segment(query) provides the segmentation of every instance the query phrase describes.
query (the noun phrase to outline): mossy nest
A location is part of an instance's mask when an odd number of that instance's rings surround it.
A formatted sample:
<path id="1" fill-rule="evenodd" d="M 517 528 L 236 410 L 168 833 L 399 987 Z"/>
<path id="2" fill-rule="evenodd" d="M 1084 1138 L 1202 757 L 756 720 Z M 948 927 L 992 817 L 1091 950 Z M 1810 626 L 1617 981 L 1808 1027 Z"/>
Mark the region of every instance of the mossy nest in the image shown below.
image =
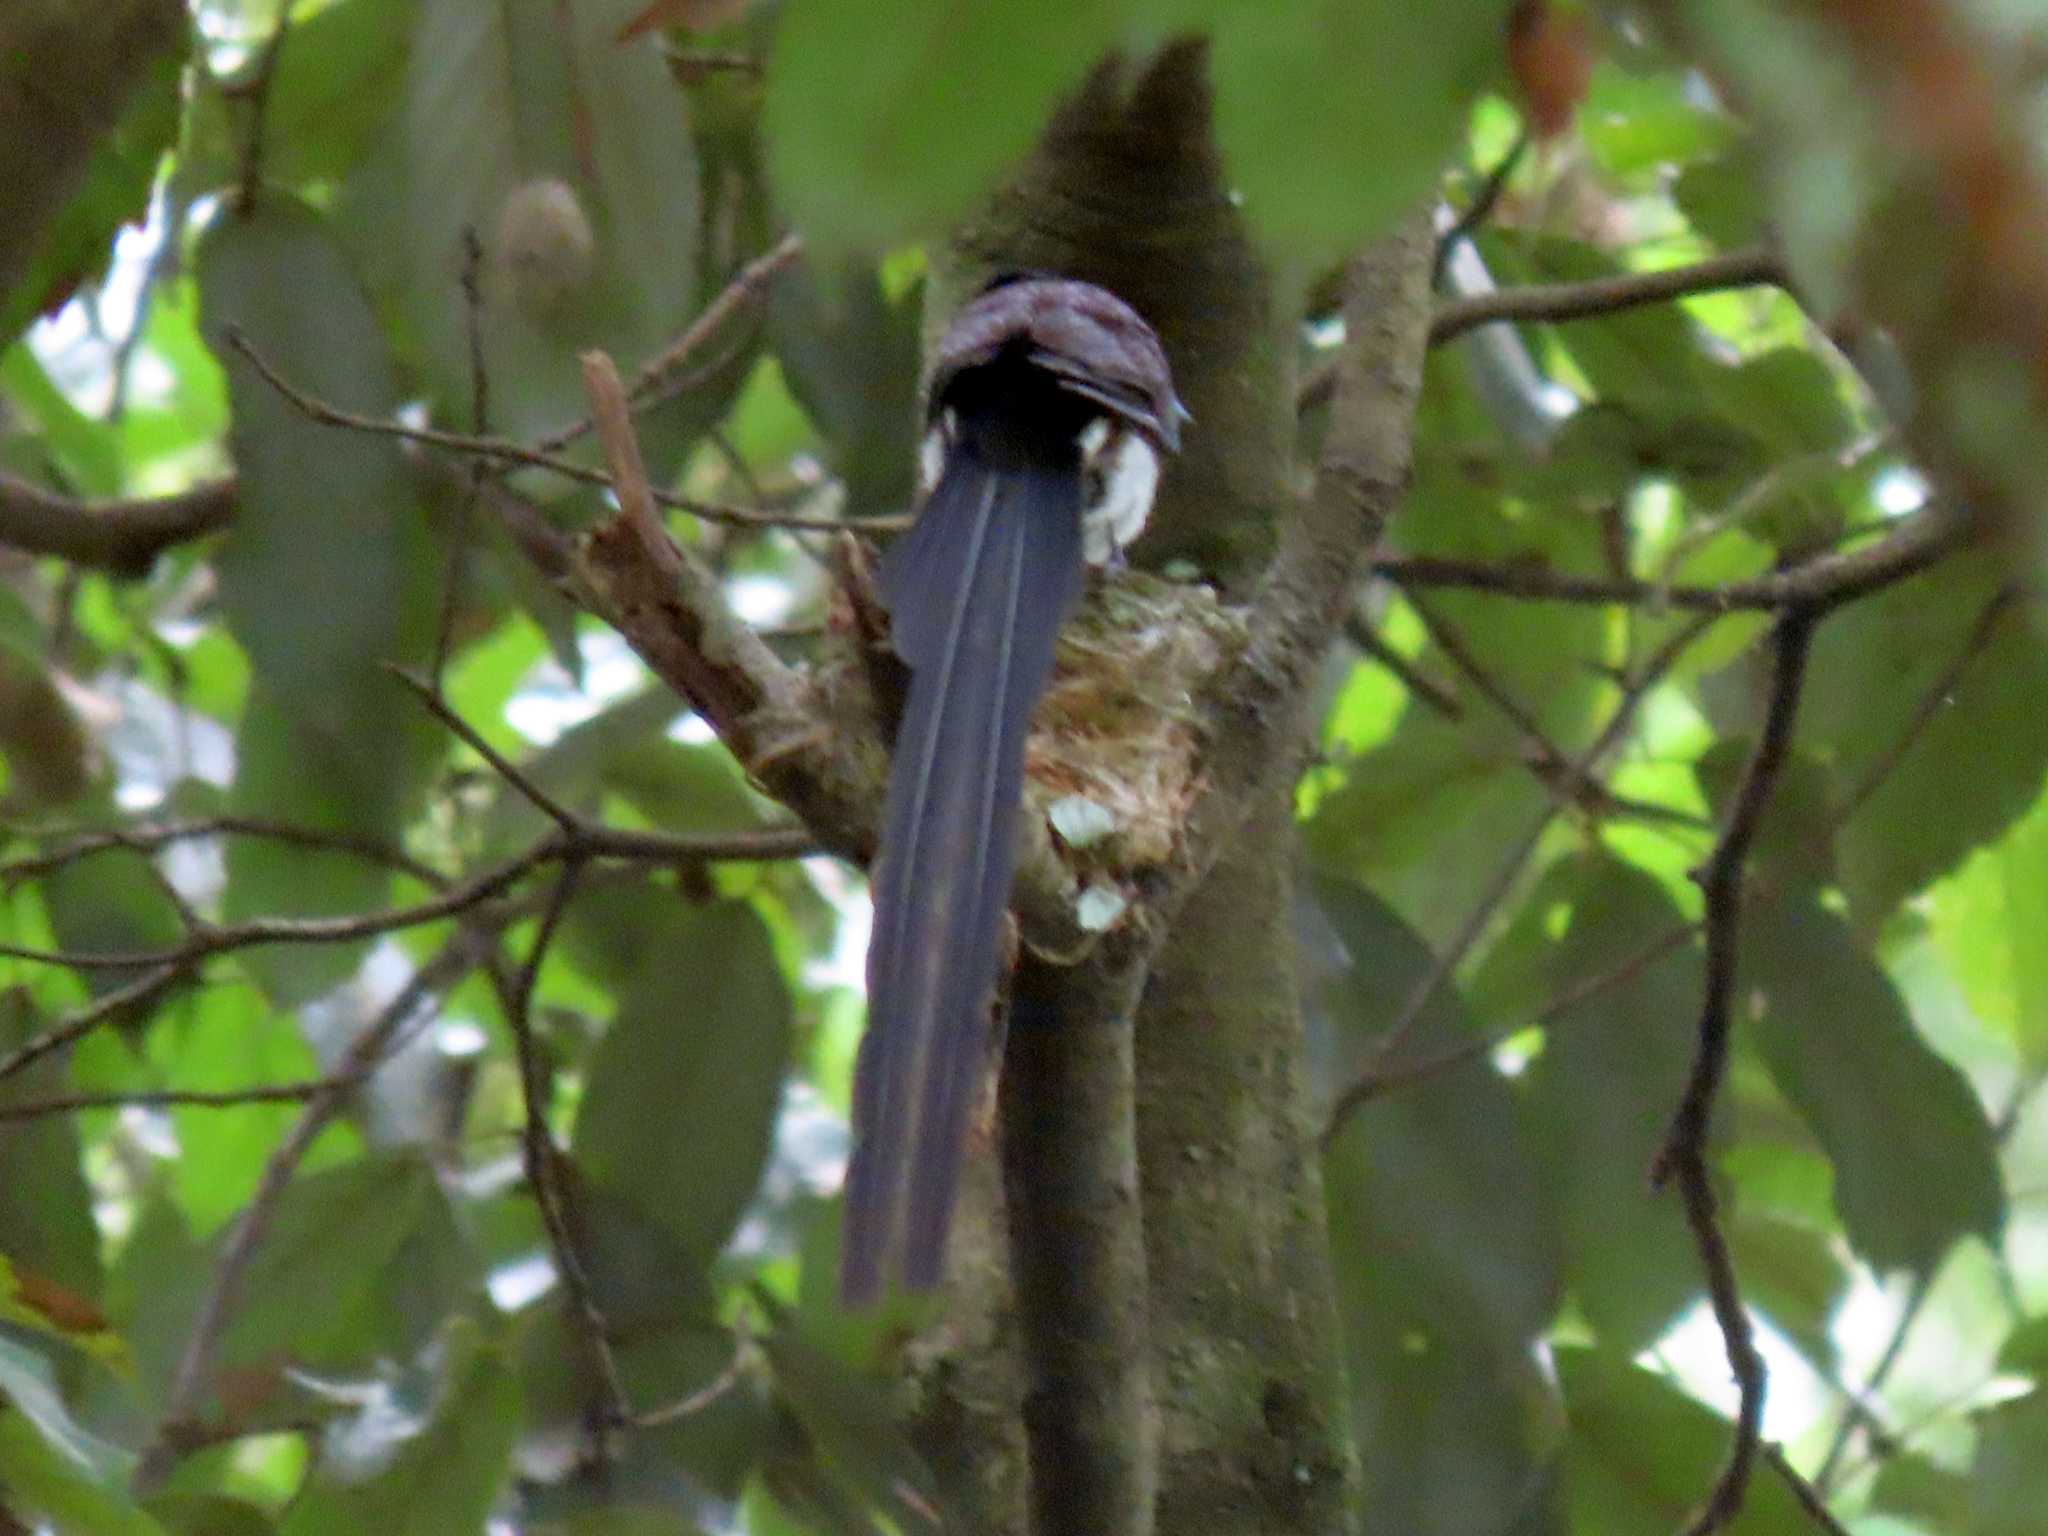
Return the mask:
<path id="1" fill-rule="evenodd" d="M 1243 611 L 1225 606 L 1211 589 L 1135 571 L 1091 581 L 1091 591 L 1061 633 L 1052 682 L 1035 716 L 1027 750 L 1025 800 L 1030 813 L 1044 817 L 1067 861 L 1086 884 L 1168 864 L 1175 856 L 1186 815 L 1201 785 L 1202 733 L 1195 700 L 1208 678 L 1240 652 L 1246 640 Z"/>

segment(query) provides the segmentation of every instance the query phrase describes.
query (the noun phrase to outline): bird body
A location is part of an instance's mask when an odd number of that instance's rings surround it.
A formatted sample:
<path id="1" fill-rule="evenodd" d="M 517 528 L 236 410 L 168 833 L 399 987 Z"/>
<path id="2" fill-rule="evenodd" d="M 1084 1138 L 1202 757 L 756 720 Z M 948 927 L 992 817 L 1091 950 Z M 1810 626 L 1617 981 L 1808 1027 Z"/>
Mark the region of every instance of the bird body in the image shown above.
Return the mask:
<path id="1" fill-rule="evenodd" d="M 1051 672 L 1057 631 L 1082 590 L 1085 567 L 1113 563 L 1142 529 L 1158 482 L 1161 452 L 1177 450 L 1184 416 L 1158 339 L 1128 305 L 1098 286 L 1062 279 L 1030 278 L 995 285 L 963 309 L 937 348 L 922 463 L 925 498 L 915 525 L 885 554 L 879 585 L 910 680 L 892 765 L 873 892 L 875 917 L 868 958 L 869 1027 L 855 1072 L 855 1143 L 846 1186 L 840 1287 L 850 1305 L 872 1300 L 892 1279 L 921 1290 L 939 1279 L 972 1102 L 990 1047 L 989 1008 L 1015 857 L 1015 827 L 1030 718 Z"/>

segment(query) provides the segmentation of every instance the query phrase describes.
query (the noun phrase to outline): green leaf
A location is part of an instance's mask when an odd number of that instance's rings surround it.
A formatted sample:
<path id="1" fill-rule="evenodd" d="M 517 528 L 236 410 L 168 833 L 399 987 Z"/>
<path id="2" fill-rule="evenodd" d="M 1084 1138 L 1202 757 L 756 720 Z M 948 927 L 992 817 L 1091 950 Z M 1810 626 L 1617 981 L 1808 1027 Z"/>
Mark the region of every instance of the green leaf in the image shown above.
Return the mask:
<path id="1" fill-rule="evenodd" d="M 1841 799 L 1883 775 L 1841 830 L 1837 844 L 1843 886 L 1859 928 L 1871 929 L 1901 900 L 1952 869 L 1973 849 L 1996 839 L 2039 798 L 2048 766 L 2048 711 L 2017 707 L 2016 701 L 2048 696 L 2048 650 L 2039 603 L 2021 600 L 2006 605 L 1985 641 L 1972 639 L 1989 602 L 2011 574 L 1993 555 L 1957 556 L 1934 571 L 1851 605 L 1820 628 L 1812 654 L 1800 732 L 1803 744 L 1832 755 Z M 1916 732 L 1916 718 L 1958 658 L 1972 643 L 1982 645 Z"/>
<path id="2" fill-rule="evenodd" d="M 69 205 L 44 231 L 31 264 L 9 293 L 0 294 L 0 348 L 15 339 L 38 315 L 56 312 L 81 283 L 97 280 L 106 271 L 116 235 L 124 225 L 144 218 L 161 157 L 177 138 L 183 51 L 168 51 L 150 63 L 113 130 L 94 147 L 83 178 Z"/>
<path id="3" fill-rule="evenodd" d="M 25 1422 L 31 1434 L 66 1463 L 73 1474 L 110 1487 L 116 1485 L 129 1469 L 131 1458 L 77 1423 L 65 1401 L 52 1362 L 34 1349 L 0 1333 L 0 1401 L 15 1411 L 0 1418 L 0 1423 Z M 4 1457 L 0 1457 L 0 1488 L 6 1488 Z"/>
<path id="4" fill-rule="evenodd" d="M 1741 247 L 1761 238 L 1765 229 L 1765 205 L 1756 157 L 1739 149 L 1728 154 L 1689 163 L 1673 185 L 1672 196 L 1696 232 L 1726 250 Z"/>
<path id="5" fill-rule="evenodd" d="M 242 510 L 217 563 L 223 607 L 256 677 L 239 740 L 236 809 L 324 829 L 393 837 L 416 801 L 442 744 L 431 723 L 378 667 L 421 660 L 431 639 L 439 587 L 433 551 L 407 472 L 389 441 L 312 424 L 279 397 L 243 357 L 227 361 Z M 216 341 L 233 326 L 292 383 L 339 408 L 382 417 L 399 403 L 397 383 L 370 309 L 319 214 L 273 193 L 251 218 L 220 217 L 201 245 L 199 263 L 205 330 Z M 389 877 L 369 864 L 245 838 L 230 847 L 227 917 L 334 914 L 376 905 Z M 300 1000 L 336 983 L 355 966 L 356 948 L 248 957 L 276 998 Z"/>
<path id="6" fill-rule="evenodd" d="M 1591 1536 L 1681 1528 L 1704 1500 L 1725 1459 L 1731 1426 L 1652 1374 L 1631 1365 L 1619 1354 L 1564 1348 L 1555 1356 L 1570 1425 L 1562 1467 L 1569 1512 L 1568 1529 Z M 1804 1536 L 1812 1527 L 1782 1480 L 1764 1473 L 1752 1479 L 1743 1512 L 1726 1530 L 1733 1536 Z"/>
<path id="7" fill-rule="evenodd" d="M 320 1068 L 290 1015 L 271 1010 L 253 990 L 242 986 L 204 989 L 152 1034 L 151 1053 L 163 1064 L 165 1086 L 186 1090 L 223 1091 L 316 1077 Z M 261 1176 L 264 1162 L 303 1106 L 289 1103 L 177 1107 L 170 1112 L 180 1154 L 169 1169 L 181 1210 L 198 1232 L 211 1232 L 246 1202 Z"/>
<path id="8" fill-rule="evenodd" d="M 0 1122 L 0 1254 L 17 1273 L 31 1272 L 35 1281 L 59 1287 L 86 1305 L 97 1301 L 102 1293 L 99 1236 L 92 1210 L 92 1196 L 81 1170 L 79 1135 L 75 1119 L 64 1115 Z M 66 1091 L 65 1054 L 59 1054 L 0 1084 L 0 1107 L 29 1103 Z M 7 1053 L 34 1036 L 42 1025 L 23 990 L 0 992 L 0 1054 Z"/>
<path id="9" fill-rule="evenodd" d="M 1892 980 L 1856 943 L 1844 921 L 1808 898 L 1753 905 L 1744 927 L 1743 995 L 1761 999 L 1753 1036 L 1780 1087 L 1814 1132 L 1834 1165 L 1836 1202 L 1851 1247 L 1880 1271 L 1905 1266 L 1927 1273 L 1956 1239 L 1973 1233 L 1995 1242 L 2006 1209 L 1994 1134 L 1968 1080 L 1922 1040 Z"/>
<path id="10" fill-rule="evenodd" d="M 0 1410 L 0 1487 L 6 1490 L 8 1512 L 25 1518 L 45 1521 L 63 1536 L 164 1536 L 164 1528 L 133 1504 L 122 1487 L 123 1475 L 98 1472 L 70 1454 L 62 1442 L 46 1438 L 24 1413 Z M 0 1362 L 5 1360 L 6 1341 L 0 1339 Z"/>
<path id="11" fill-rule="evenodd" d="M 1470 102 L 1499 72 L 1503 12 L 1494 0 L 1458 0 L 1424 7 L 1388 0 L 1281 0 L 1250 7 L 1225 0 L 1195 0 L 1182 24 L 1213 29 L 1216 130 L 1231 178 L 1256 226 L 1270 241 L 1294 255 L 1316 257 L 1348 250 L 1383 233 L 1430 191 L 1459 147 Z"/>
<path id="12" fill-rule="evenodd" d="M 474 1325 L 458 1321 L 438 1346 L 442 1356 L 439 1389 L 430 1419 L 393 1435 L 389 1423 L 332 1428 L 320 1467 L 280 1528 L 280 1536 L 354 1536 L 373 1531 L 386 1536 L 448 1536 L 481 1530 L 506 1478 L 508 1459 L 517 1433 L 520 1403 L 517 1379 L 496 1348 L 480 1339 Z M 347 1458 L 337 1456 L 338 1440 L 346 1440 Z"/>
<path id="13" fill-rule="evenodd" d="M 2039 1529 L 2041 1510 L 2048 1505 L 2048 1391 L 2038 1385 L 2031 1395 L 1978 1416 L 1979 1441 L 1969 1480 L 1969 1519 L 1963 1527 L 1973 1536 L 2030 1536 Z"/>
<path id="14" fill-rule="evenodd" d="M 378 1355 L 408 1355 L 439 1328 L 471 1283 L 467 1254 L 435 1172 L 415 1150 L 390 1150 L 299 1177 L 287 1188 L 247 1275 L 241 1304 L 226 1334 L 221 1355 L 228 1364 L 261 1364 L 283 1358 L 328 1370 L 363 1365 Z"/>
<path id="15" fill-rule="evenodd" d="M 258 1505 L 219 1494 L 172 1491 L 156 1495 L 147 1501 L 146 1510 L 172 1536 L 270 1536 L 275 1527 L 270 1515 Z"/>
<path id="16" fill-rule="evenodd" d="M 1509 1088 L 1483 1059 L 1421 1082 L 1396 1085 L 1358 1108 L 1326 1155 L 1324 1172 L 1333 1265 L 1352 1381 L 1353 1423 L 1371 1501 L 1369 1530 L 1446 1533 L 1506 1529 L 1540 1500 L 1539 1426 L 1548 1396 L 1530 1350 L 1550 1321 L 1561 1289 L 1559 1242 L 1549 1205 L 1515 1129 Z M 1314 883 L 1315 898 L 1343 944 L 1349 969 L 1326 993 L 1343 1075 L 1359 1070 L 1432 962 L 1426 945 L 1384 905 L 1357 887 L 1325 878 Z M 1442 992 L 1397 1060 L 1433 1057 L 1474 1037 L 1454 993 Z"/>
<path id="17" fill-rule="evenodd" d="M 465 411 L 472 392 L 464 307 L 457 284 L 465 229 L 477 230 L 487 255 L 481 321 L 496 430 L 522 440 L 562 426 L 584 413 L 576 353 L 600 346 L 629 365 L 652 355 L 683 327 L 694 303 L 698 210 L 697 158 L 681 104 L 657 49 L 646 41 L 621 47 L 615 34 L 643 0 L 596 0 L 574 6 L 478 6 L 467 0 L 431 0 L 420 9 L 407 83 L 405 204 L 391 213 L 407 222 L 403 300 L 425 346 L 436 392 Z M 685 402 L 640 422 L 645 446 L 658 479 L 673 470 L 678 444 L 653 428 L 692 414 Z"/>
<path id="18" fill-rule="evenodd" d="M 1933 888 L 1929 898 L 1934 942 L 1978 1016 L 2006 1031 L 2025 1063 L 2037 1070 L 2048 1065 L 2048 950 L 2038 939 L 2048 931 L 2048 797 L 2043 798 L 1993 846 L 1977 851 L 1957 874 Z"/>
<path id="19" fill-rule="evenodd" d="M 374 132 L 400 103 L 417 0 L 338 0 L 295 25 L 279 55 L 261 105 L 265 115 L 266 177 L 274 182 L 296 183 L 336 178 L 346 173 L 363 154 Z"/>
<path id="20" fill-rule="evenodd" d="M 762 120 L 772 178 L 795 223 L 820 250 L 880 249 L 936 233 L 963 215 L 1030 146 L 1060 95 L 1074 89 L 1116 33 L 1115 8 L 1104 0 L 1066 0 L 1053 20 L 1035 6 L 984 5 L 939 12 L 917 0 L 814 0 L 786 12 L 777 29 Z"/>
<path id="21" fill-rule="evenodd" d="M 1610 61 L 1602 61 L 1594 70 L 1583 109 L 1578 116 L 1581 133 L 1596 165 L 1610 176 L 1629 183 L 1651 185 L 1674 165 L 1703 159 L 1727 148 L 1739 131 L 1734 118 L 1704 103 L 1687 70 L 1632 73 Z"/>
<path id="22" fill-rule="evenodd" d="M 1687 1076 L 1700 1004 L 1700 967 L 1696 950 L 1684 947 L 1550 1019 L 1541 1052 L 1516 1082 L 1525 1132 L 1560 1215 L 1570 1290 L 1604 1342 L 1620 1350 L 1650 1344 L 1700 1287 L 1696 1260 L 1677 1200 L 1650 1192 L 1646 1175 Z M 1519 1024 L 1548 999 L 1619 970 L 1684 921 L 1669 895 L 1656 879 L 1603 853 L 1563 860 L 1547 871 L 1473 979 L 1474 1006 L 1498 1028 Z"/>
<path id="23" fill-rule="evenodd" d="M 618 1013 L 591 1063 L 575 1135 L 577 1156 L 595 1180 L 625 1197 L 676 1234 L 697 1266 L 709 1265 L 755 1190 L 767 1153 L 790 1046 L 790 1003 L 766 928 L 745 902 L 724 902 L 692 911 L 677 900 L 663 941 L 649 950 L 621 995 Z"/>

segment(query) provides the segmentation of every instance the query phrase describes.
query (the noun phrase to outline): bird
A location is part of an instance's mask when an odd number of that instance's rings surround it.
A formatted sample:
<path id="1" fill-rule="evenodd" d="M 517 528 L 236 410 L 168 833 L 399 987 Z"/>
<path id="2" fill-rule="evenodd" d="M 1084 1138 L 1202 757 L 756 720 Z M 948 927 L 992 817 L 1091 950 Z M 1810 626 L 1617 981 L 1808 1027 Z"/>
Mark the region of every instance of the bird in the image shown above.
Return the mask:
<path id="1" fill-rule="evenodd" d="M 1057 632 L 1084 590 L 1088 568 L 1119 568 L 1150 514 L 1166 455 L 1178 453 L 1189 414 L 1176 395 L 1166 352 L 1153 328 L 1121 297 L 1073 277 L 1002 274 L 959 310 L 935 348 L 920 457 L 920 508 L 911 526 L 882 556 L 877 586 L 908 681 L 888 782 L 872 890 L 874 917 L 867 959 L 868 1025 L 855 1065 L 852 1146 L 843 1200 L 840 1291 L 848 1307 L 872 1303 L 892 1285 L 928 1291 L 940 1280 L 972 1104 L 993 1042 L 989 1016 L 1010 892 L 1028 725 L 1052 670 Z"/>

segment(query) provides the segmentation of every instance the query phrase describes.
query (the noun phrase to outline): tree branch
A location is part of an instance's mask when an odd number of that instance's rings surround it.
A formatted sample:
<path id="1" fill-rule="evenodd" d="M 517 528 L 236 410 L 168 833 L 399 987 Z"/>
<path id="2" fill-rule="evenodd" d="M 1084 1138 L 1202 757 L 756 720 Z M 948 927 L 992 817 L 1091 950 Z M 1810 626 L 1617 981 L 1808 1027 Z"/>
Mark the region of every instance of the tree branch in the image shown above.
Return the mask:
<path id="1" fill-rule="evenodd" d="M 1511 287 L 1448 301 L 1439 306 L 1431 322 L 1430 345 L 1439 345 L 1480 325 L 1505 321 L 1565 321 L 1592 317 L 1708 292 L 1751 286 L 1789 286 L 1789 279 L 1778 253 L 1762 245 L 1712 256 L 1692 264 L 1581 281 Z"/>
<path id="2" fill-rule="evenodd" d="M 1023 1416 L 1029 1450 L 1031 1529 L 1039 1534 L 1086 1530 L 1145 1536 L 1153 1530 L 1159 1471 L 1159 1415 L 1152 1379 L 1148 1286 L 1136 1156 L 1134 1020 L 1151 955 L 1145 946 L 1103 945 L 1080 966 L 1064 967 L 1025 955 L 1016 974 L 999 1088 L 1005 1199 L 1025 1377 Z"/>
<path id="3" fill-rule="evenodd" d="M 1577 576 L 1538 565 L 1490 565 L 1422 555 L 1387 554 L 1374 559 L 1373 571 L 1407 588 L 1452 588 L 1490 592 L 1526 600 L 1678 608 L 1697 612 L 1774 611 L 1805 605 L 1831 606 L 1882 588 L 1924 571 L 1964 545 L 1971 534 L 1967 523 L 1938 509 L 1906 517 L 1882 538 L 1847 552 L 1822 554 L 1786 570 L 1715 586 L 1656 583 L 1637 579 Z"/>
<path id="4" fill-rule="evenodd" d="M 1792 741 L 1810 647 L 1823 610 L 1798 606 L 1780 617 L 1773 635 L 1774 671 L 1769 705 L 1759 741 L 1744 770 L 1725 829 L 1699 878 L 1705 902 L 1706 976 L 1695 1060 L 1676 1114 L 1651 1171 L 1655 1187 L 1676 1181 L 1706 1276 L 1710 1299 L 1741 1394 L 1729 1458 L 1707 1501 L 1688 1528 L 1688 1536 L 1705 1536 L 1730 1524 L 1741 1509 L 1759 1448 L 1766 1375 L 1719 1223 L 1706 1150 L 1712 1112 L 1727 1067 L 1739 949 L 1744 865 Z"/>
<path id="5" fill-rule="evenodd" d="M 38 555 L 54 556 L 122 578 L 146 576 L 156 557 L 168 548 L 228 528 L 237 516 L 239 491 L 234 478 L 207 482 L 180 493 L 159 497 L 83 501 L 50 492 L 0 471 L 0 544 Z"/>

